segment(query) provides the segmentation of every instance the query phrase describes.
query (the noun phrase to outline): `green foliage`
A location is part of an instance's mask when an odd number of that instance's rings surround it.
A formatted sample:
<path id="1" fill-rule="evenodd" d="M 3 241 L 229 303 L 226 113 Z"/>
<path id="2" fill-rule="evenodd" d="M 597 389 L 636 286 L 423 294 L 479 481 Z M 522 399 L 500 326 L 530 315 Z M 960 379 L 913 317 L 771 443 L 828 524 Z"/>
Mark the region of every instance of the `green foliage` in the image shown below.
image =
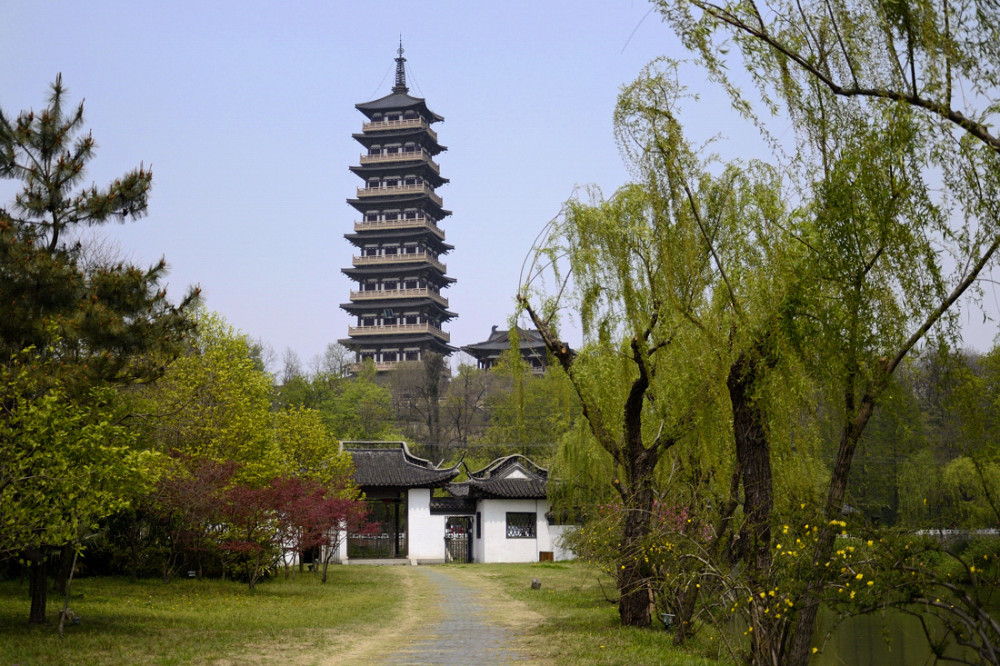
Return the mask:
<path id="1" fill-rule="evenodd" d="M 489 415 L 489 422 L 479 442 L 499 456 L 522 451 L 543 467 L 547 465 L 558 441 L 569 428 L 575 414 L 575 405 L 571 395 L 573 390 L 564 373 L 551 367 L 543 374 L 533 374 L 529 366 L 516 351 L 508 350 L 490 371 L 491 389 L 484 399 L 484 405 Z"/>
<path id="2" fill-rule="evenodd" d="M 397 438 L 393 419 L 392 400 L 389 392 L 372 381 L 360 378 L 340 380 L 319 407 L 322 417 L 330 432 L 340 440 L 387 440 Z"/>
<path id="3" fill-rule="evenodd" d="M 135 445 L 135 434 L 121 423 L 123 411 L 114 391 L 94 387 L 83 402 L 74 401 L 58 384 L 43 389 L 28 369 L 14 367 L 0 370 L 0 404 L 3 410 L 0 423 L 0 515 L 0 558 L 24 550 L 78 542 L 94 530 L 101 519 L 129 507 L 156 478 L 162 465 L 155 454 L 138 450 Z"/>
<path id="4" fill-rule="evenodd" d="M 270 406 L 271 378 L 257 368 L 250 353 L 251 344 L 246 336 L 236 331 L 218 315 L 202 311 L 198 315 L 198 334 L 188 352 L 176 360 L 160 380 L 142 391 L 142 399 L 146 405 L 143 411 L 156 417 L 146 420 L 149 436 L 157 449 L 165 452 L 175 450 L 188 455 L 201 456 L 218 461 L 233 461 L 240 465 L 238 480 L 262 484 L 280 473 L 283 463 L 281 451 L 273 435 Z"/>
<path id="5" fill-rule="evenodd" d="M 302 408 L 288 408 L 273 414 L 274 435 L 282 454 L 284 465 L 283 474 L 329 483 L 352 475 L 352 466 L 350 455 L 341 452 L 338 441 L 331 436 L 319 411 Z"/>

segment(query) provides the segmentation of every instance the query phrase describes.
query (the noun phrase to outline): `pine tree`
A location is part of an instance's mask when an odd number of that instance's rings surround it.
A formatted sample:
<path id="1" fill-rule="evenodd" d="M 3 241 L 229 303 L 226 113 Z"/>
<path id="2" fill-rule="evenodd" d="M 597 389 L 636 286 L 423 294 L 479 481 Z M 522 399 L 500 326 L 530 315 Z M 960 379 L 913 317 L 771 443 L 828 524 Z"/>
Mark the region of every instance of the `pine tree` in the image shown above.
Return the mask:
<path id="1" fill-rule="evenodd" d="M 0 110 L 0 178 L 20 181 L 21 188 L 8 208 L 0 207 L 0 365 L 6 377 L 33 375 L 35 380 L 17 385 L 33 387 L 29 394 L 3 382 L 0 421 L 5 446 L 18 446 L 17 419 L 12 416 L 53 389 L 82 404 L 96 387 L 154 381 L 177 354 L 194 325 L 188 315 L 199 291 L 192 289 L 176 305 L 170 302 L 161 284 L 167 268 L 163 259 L 146 269 L 123 261 L 93 258 L 81 239 L 84 228 L 137 219 L 146 213 L 153 172 L 141 165 L 105 187 L 80 187 L 96 145 L 90 133 L 83 133 L 83 103 L 66 111 L 66 92 L 59 75 L 52 85 L 47 106 L 39 112 L 28 110 L 11 119 Z M 48 549 L 66 544 L 25 543 L 24 555 L 34 566 L 31 622 L 45 621 L 45 562 Z M 24 478 L 4 479 L 5 489 L 17 493 L 17 483 L 31 483 Z"/>

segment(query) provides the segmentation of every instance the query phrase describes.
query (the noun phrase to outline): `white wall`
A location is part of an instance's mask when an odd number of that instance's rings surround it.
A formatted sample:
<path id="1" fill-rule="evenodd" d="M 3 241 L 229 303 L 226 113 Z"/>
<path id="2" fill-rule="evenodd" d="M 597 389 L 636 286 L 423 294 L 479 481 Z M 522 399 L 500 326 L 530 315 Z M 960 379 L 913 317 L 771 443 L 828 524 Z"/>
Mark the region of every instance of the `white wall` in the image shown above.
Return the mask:
<path id="1" fill-rule="evenodd" d="M 479 500 L 477 507 L 482 516 L 482 538 L 477 541 L 475 547 L 475 558 L 477 562 L 493 563 L 508 562 L 538 562 L 538 550 L 551 550 L 551 548 L 540 548 L 537 535 L 541 534 L 544 543 L 548 542 L 547 526 L 543 529 L 538 529 L 538 519 L 544 524 L 545 501 L 527 500 Z M 523 512 L 536 513 L 536 538 L 506 538 L 506 512 Z"/>
<path id="2" fill-rule="evenodd" d="M 573 551 L 563 545 L 562 540 L 563 535 L 576 529 L 575 525 L 549 525 L 548 529 L 552 542 L 554 554 L 554 561 L 560 561 L 573 559 L 577 556 Z"/>
<path id="3" fill-rule="evenodd" d="M 407 508 L 407 529 L 408 557 L 412 563 L 422 562 L 426 563 L 445 562 L 445 549 L 444 538 L 446 515 L 430 515 L 430 505 L 431 489 L 412 489 L 408 491 Z"/>

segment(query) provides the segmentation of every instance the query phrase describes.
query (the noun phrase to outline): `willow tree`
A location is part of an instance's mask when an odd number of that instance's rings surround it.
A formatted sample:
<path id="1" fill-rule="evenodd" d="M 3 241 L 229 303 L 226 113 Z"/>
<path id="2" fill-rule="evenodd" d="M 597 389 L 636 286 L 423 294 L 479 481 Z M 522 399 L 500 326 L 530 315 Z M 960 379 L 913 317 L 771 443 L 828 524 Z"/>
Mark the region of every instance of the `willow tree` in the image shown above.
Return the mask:
<path id="1" fill-rule="evenodd" d="M 799 141 L 797 169 L 816 204 L 816 255 L 830 267 L 830 303 L 843 296 L 838 306 L 826 309 L 826 349 L 832 350 L 838 337 L 845 352 L 833 366 L 841 397 L 841 434 L 823 512 L 827 520 L 811 558 L 818 571 L 830 557 L 836 532 L 830 523 L 841 518 L 850 470 L 857 445 L 892 375 L 906 356 L 937 328 L 994 258 L 1000 240 L 1000 138 L 995 129 L 1000 109 L 993 99 L 1000 79 L 1000 43 L 996 32 L 1000 11 L 995 3 L 863 0 L 843 3 L 782 1 L 761 6 L 754 2 L 715 3 L 702 0 L 658 1 L 668 20 L 714 76 L 724 83 L 738 105 L 766 130 L 769 111 L 794 124 Z M 806 663 L 823 584 L 822 575 L 808 589 L 784 658 L 787 663 Z M 723 42 L 734 44 L 766 104 L 760 114 L 729 76 Z M 940 197 L 919 180 L 932 177 L 944 195 Z M 949 274 L 940 258 L 947 253 L 956 269 Z M 851 235 L 852 230 L 865 230 L 859 240 Z"/>
<path id="2" fill-rule="evenodd" d="M 553 223 L 523 283 L 519 299 L 572 383 L 593 436 L 614 462 L 609 478 L 621 498 L 624 514 L 618 571 L 622 623 L 648 625 L 647 572 L 633 551 L 647 534 L 653 499 L 653 473 L 664 452 L 694 431 L 698 416 L 725 396 L 728 374 L 737 430 L 737 477 L 744 480 L 745 543 L 766 543 L 773 496 L 768 442 L 758 400 L 764 367 L 772 362 L 773 324 L 778 309 L 758 305 L 784 299 L 761 289 L 762 262 L 774 268 L 783 242 L 768 237 L 784 214 L 773 173 L 762 165 L 728 168 L 715 177 L 685 141 L 674 113 L 682 96 L 669 63 L 655 63 L 620 95 L 615 118 L 619 142 L 637 181 L 620 189 L 609 200 L 570 201 L 562 218 Z M 556 335 L 550 322 L 560 307 L 578 307 L 584 338 L 584 347 L 574 356 Z M 554 295 L 546 299 L 532 291 L 545 271 L 552 271 Z M 762 569 L 769 554 L 755 545 L 750 548 Z M 784 272 L 774 277 L 786 286 L 795 282 Z"/>

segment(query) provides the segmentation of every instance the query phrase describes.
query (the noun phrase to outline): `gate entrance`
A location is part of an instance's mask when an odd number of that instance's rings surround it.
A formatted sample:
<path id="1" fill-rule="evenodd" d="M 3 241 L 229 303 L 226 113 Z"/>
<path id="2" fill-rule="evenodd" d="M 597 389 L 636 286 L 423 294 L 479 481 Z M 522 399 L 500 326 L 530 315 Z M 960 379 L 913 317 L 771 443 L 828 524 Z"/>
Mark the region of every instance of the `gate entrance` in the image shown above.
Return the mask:
<path id="1" fill-rule="evenodd" d="M 466 563 L 472 562 L 472 542 L 470 538 L 472 521 L 470 517 L 464 516 L 460 517 L 449 517 L 446 522 L 445 529 L 445 562 Z"/>
<path id="2" fill-rule="evenodd" d="M 348 559 L 364 559 L 368 558 L 385 559 L 406 557 L 407 553 L 406 534 L 407 536 L 406 521 L 407 506 L 404 494 L 400 493 L 393 497 L 386 497 L 379 499 L 368 499 L 369 521 L 378 526 L 373 534 L 348 534 Z"/>

